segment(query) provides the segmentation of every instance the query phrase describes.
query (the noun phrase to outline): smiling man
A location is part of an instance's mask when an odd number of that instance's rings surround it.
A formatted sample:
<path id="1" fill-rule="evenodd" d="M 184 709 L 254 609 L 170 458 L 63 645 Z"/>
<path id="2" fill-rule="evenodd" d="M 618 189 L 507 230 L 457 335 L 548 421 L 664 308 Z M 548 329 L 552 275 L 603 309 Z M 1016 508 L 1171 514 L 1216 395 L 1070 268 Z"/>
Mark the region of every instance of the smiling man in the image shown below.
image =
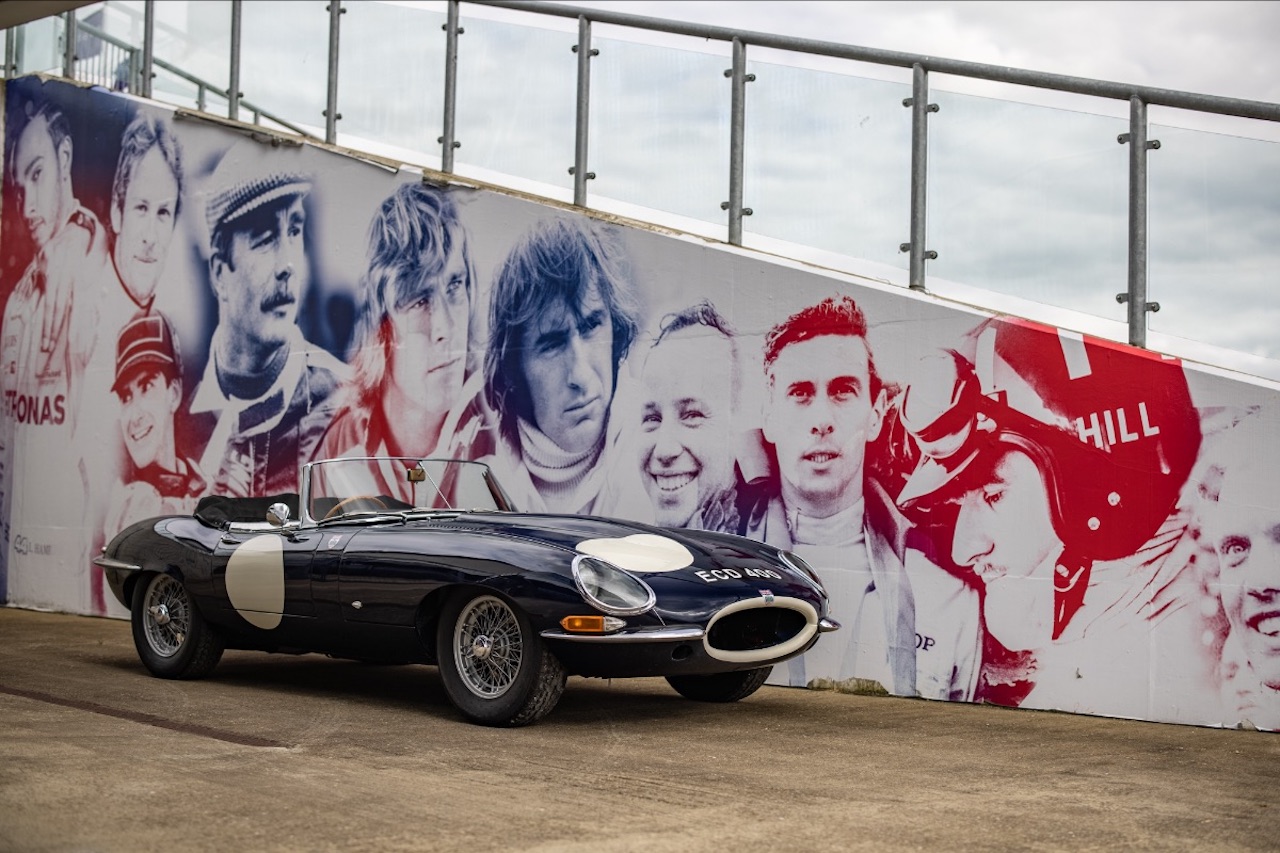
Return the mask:
<path id="1" fill-rule="evenodd" d="M 710 303 L 705 300 L 664 318 L 658 335 L 646 357 L 642 378 L 644 393 L 641 415 L 640 464 L 642 482 L 652 502 L 657 522 L 662 525 L 737 532 L 739 524 L 734 451 L 738 432 L 737 413 L 741 382 L 735 331 Z"/>
<path id="2" fill-rule="evenodd" d="M 157 312 L 138 313 L 122 330 L 118 338 L 115 379 L 111 390 L 118 396 L 121 408 L 121 431 L 128 458 L 128 468 L 112 495 L 104 528 L 108 539 L 133 522 L 158 515 L 192 512 L 206 485 L 193 460 L 183 458 L 177 452 L 174 430 L 174 416 L 182 399 L 181 362 L 175 336 L 167 318 Z"/>
<path id="3" fill-rule="evenodd" d="M 1280 729 L 1280 510 L 1276 509 L 1275 491 L 1280 478 L 1280 447 L 1274 439 L 1280 429 L 1280 412 L 1273 405 L 1253 414 L 1228 431 L 1222 445 L 1227 449 L 1211 463 L 1199 486 L 1197 539 L 1216 556 L 1216 574 L 1209 587 L 1216 593 L 1227 625 L 1220 668 L 1225 712 L 1240 715 L 1227 723 L 1246 718 L 1259 728 Z"/>
<path id="4" fill-rule="evenodd" d="M 619 430 L 610 418 L 620 366 L 637 334 L 638 324 L 630 282 L 623 271 L 621 251 L 611 236 L 575 219 L 555 218 L 540 224 L 511 251 L 497 274 L 491 298 L 490 347 L 485 360 L 486 396 L 498 419 L 501 438 L 494 462 L 517 507 L 523 510 L 610 515 L 619 509 L 620 496 L 628 493 L 622 482 L 634 466 L 620 466 L 615 452 Z"/>
<path id="5" fill-rule="evenodd" d="M 307 210 L 304 202 L 312 188 L 309 176 L 281 166 L 273 149 L 245 139 L 224 155 L 210 180 L 206 217 L 210 235 L 209 271 L 219 313 L 204 374 L 189 410 L 212 421 L 211 435 L 201 460 L 201 469 L 213 475 L 215 492 L 235 497 L 297 491 L 299 462 L 312 458 L 336 407 L 331 397 L 348 370 L 340 361 L 304 339 L 296 324 L 299 304 L 309 280 L 310 264 L 306 246 Z"/>
<path id="6" fill-rule="evenodd" d="M 109 219 L 112 233 L 111 260 L 115 276 L 105 275 L 100 297 L 93 363 L 109 362 L 117 353 L 118 340 L 135 316 L 151 310 L 164 269 L 182 206 L 183 170 L 181 147 L 168 121 L 159 113 L 142 106 L 123 132 L 110 198 Z M 111 532 L 112 519 L 101 517 L 102 512 L 112 513 L 120 504 L 112 492 L 119 482 L 129 482 L 130 470 L 121 468 L 119 453 L 96 453 L 87 456 L 85 468 L 92 494 L 93 525 Z M 101 382 L 88 387 L 81 403 L 84 409 L 110 417 L 115 411 L 120 389 L 107 390 Z M 110 597 L 103 594 L 100 574 L 95 566 L 93 577 L 94 603 L 105 607 Z M 127 445 L 129 424 L 122 418 Z"/>
<path id="7" fill-rule="evenodd" d="M 135 310 L 149 308 L 154 300 L 158 282 L 165 265 L 181 206 L 183 171 L 180 146 L 167 122 L 154 113 L 145 112 L 138 115 L 125 130 L 112 190 L 111 223 L 115 236 L 112 257 L 118 277 Z"/>

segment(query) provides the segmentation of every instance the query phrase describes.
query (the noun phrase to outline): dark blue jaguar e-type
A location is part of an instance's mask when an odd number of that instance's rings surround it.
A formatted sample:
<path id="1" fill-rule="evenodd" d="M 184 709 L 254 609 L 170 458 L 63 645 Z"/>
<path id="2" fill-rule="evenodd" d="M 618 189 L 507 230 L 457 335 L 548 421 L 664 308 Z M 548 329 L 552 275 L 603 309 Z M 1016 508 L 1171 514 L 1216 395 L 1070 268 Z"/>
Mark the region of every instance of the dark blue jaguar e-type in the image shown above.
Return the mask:
<path id="1" fill-rule="evenodd" d="M 131 609 L 134 641 L 143 664 L 160 678 L 198 678 L 214 669 L 225 648 L 321 653 L 358 660 L 437 664 L 450 700 L 469 719 L 486 725 L 519 726 L 537 721 L 555 707 L 569 674 L 600 677 L 664 676 L 684 697 L 725 703 L 747 697 L 763 684 L 773 665 L 802 653 L 839 625 L 828 617 L 826 593 L 813 571 L 796 556 L 744 538 L 708 532 L 659 528 L 604 518 L 516 513 L 488 467 L 474 462 L 378 457 L 319 461 L 303 467 L 301 494 L 239 499 L 206 496 L 191 516 L 170 516 L 137 523 L 118 534 L 96 559 L 118 600 Z"/>

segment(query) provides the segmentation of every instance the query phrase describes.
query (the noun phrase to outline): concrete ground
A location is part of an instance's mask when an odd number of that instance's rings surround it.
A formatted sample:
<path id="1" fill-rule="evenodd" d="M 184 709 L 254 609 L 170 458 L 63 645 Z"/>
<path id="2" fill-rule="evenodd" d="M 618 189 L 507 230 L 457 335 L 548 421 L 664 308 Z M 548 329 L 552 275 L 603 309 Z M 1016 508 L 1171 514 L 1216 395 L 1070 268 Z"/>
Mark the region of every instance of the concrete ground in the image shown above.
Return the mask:
<path id="1" fill-rule="evenodd" d="M 526 729 L 496 731 L 467 724 L 450 708 L 435 668 L 370 666 L 327 659 L 229 652 L 211 678 L 195 682 L 163 681 L 144 673 L 125 622 L 0 608 L 0 851 L 291 850 L 594 851 L 981 850 L 1277 850 L 1280 844 L 1280 736 L 943 703 L 767 687 L 737 705 L 715 706 L 684 701 L 659 679 L 604 682 L 572 678 L 561 704 L 545 721 Z"/>

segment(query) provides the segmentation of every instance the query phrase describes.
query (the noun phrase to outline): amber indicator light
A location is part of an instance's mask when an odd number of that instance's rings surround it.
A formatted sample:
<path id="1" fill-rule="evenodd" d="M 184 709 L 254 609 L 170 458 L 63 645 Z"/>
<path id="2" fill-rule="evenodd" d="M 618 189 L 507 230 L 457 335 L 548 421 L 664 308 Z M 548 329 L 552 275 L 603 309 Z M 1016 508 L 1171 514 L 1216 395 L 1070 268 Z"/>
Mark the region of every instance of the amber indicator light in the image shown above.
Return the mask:
<path id="1" fill-rule="evenodd" d="M 561 626 L 567 631 L 585 633 L 603 633 L 605 629 L 605 617 L 597 615 L 576 616 L 572 615 L 563 618 L 560 622 Z"/>

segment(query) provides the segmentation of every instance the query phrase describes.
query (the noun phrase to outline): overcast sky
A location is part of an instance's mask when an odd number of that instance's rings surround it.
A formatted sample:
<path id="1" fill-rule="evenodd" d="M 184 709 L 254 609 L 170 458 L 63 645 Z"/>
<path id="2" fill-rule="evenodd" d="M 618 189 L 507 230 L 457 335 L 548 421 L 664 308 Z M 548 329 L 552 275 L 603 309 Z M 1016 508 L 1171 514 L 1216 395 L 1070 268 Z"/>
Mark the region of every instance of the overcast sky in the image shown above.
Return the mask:
<path id="1" fill-rule="evenodd" d="M 869 0 L 588 0 L 562 4 L 607 9 L 647 16 L 702 23 L 979 62 L 1264 101 L 1280 101 L 1280 4 L 1273 2 L 965 2 Z"/>
<path id="2" fill-rule="evenodd" d="M 1134 84 L 1252 100 L 1280 102 L 1280 3 L 1270 2 L 952 2 L 884 0 L 585 0 L 557 5 L 593 7 L 646 16 L 692 22 Z"/>

